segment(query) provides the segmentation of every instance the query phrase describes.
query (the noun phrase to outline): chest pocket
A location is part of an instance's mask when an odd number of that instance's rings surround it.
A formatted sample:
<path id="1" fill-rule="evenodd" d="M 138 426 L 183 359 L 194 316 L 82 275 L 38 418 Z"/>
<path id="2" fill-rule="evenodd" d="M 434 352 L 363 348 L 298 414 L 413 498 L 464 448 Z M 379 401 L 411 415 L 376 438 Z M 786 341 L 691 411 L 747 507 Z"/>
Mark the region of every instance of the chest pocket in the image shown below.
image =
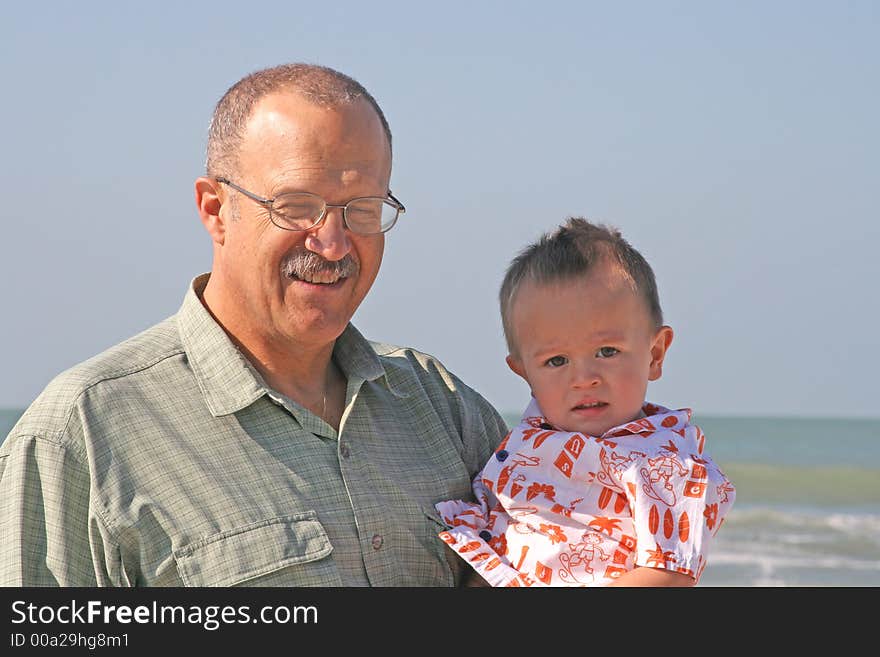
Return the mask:
<path id="1" fill-rule="evenodd" d="M 269 519 L 216 534 L 174 550 L 176 566 L 184 585 L 194 587 L 261 586 L 341 586 L 342 582 L 335 563 L 330 555 L 333 549 L 325 530 L 313 511 Z"/>

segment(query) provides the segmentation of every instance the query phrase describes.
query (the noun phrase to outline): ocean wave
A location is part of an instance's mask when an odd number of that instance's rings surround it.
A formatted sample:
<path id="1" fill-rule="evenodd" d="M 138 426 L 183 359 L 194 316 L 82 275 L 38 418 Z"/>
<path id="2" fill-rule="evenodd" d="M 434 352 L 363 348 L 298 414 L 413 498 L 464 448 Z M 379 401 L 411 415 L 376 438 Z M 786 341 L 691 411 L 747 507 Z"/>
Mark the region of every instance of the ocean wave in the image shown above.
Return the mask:
<path id="1" fill-rule="evenodd" d="M 717 551 L 709 557 L 708 564 L 700 583 L 704 586 L 746 586 L 769 587 L 800 586 L 842 586 L 851 587 L 864 586 L 875 587 L 880 585 L 880 563 L 876 560 L 843 558 L 832 556 L 827 556 L 809 558 L 793 556 Z"/>
<path id="2" fill-rule="evenodd" d="M 880 514 L 864 512 L 847 512 L 839 511 L 826 513 L 819 509 L 751 508 L 732 509 L 719 533 L 719 538 L 755 541 L 786 546 L 797 545 L 823 545 L 832 544 L 841 549 L 848 545 L 865 550 L 876 550 L 876 556 L 880 560 Z"/>
<path id="3" fill-rule="evenodd" d="M 718 533 L 708 558 L 708 566 L 703 579 L 707 585 L 764 586 L 880 586 L 880 513 L 843 510 L 830 511 L 812 508 L 745 506 L 732 509 Z"/>
<path id="4" fill-rule="evenodd" d="M 742 505 L 733 509 L 725 521 L 725 526 L 762 525 L 828 528 L 840 531 L 867 531 L 880 537 L 880 507 L 875 512 L 868 510 L 831 510 L 793 506 L 758 506 Z"/>
<path id="5" fill-rule="evenodd" d="M 717 551 L 712 553 L 711 559 L 712 565 L 731 564 L 760 564 L 763 570 L 771 571 L 786 568 L 820 568 L 835 569 L 880 571 L 880 561 L 843 558 L 832 556 L 809 558 L 794 556 L 773 556 Z"/>

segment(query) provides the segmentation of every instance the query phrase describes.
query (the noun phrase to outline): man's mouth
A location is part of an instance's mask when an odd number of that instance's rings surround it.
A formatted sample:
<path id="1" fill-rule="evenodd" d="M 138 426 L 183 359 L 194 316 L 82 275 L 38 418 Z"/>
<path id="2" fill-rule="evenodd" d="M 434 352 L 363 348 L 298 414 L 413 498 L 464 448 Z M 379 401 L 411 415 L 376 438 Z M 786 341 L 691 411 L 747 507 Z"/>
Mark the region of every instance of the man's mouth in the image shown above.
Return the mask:
<path id="1" fill-rule="evenodd" d="M 343 280 L 348 277 L 339 275 L 337 272 L 325 272 L 312 272 L 298 276 L 295 274 L 288 274 L 289 278 L 302 281 L 307 283 L 321 285 L 333 285 Z"/>

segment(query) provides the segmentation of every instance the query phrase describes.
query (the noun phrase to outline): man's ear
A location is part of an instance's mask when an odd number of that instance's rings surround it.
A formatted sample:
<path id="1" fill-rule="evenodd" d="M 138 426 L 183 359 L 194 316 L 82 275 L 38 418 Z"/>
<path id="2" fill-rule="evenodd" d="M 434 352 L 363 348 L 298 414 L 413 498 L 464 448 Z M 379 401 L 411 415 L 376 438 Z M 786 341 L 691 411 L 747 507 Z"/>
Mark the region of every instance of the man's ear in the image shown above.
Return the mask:
<path id="1" fill-rule="evenodd" d="M 673 339 L 673 331 L 671 327 L 663 325 L 655 334 L 651 348 L 651 362 L 649 370 L 649 381 L 653 381 L 659 379 L 662 374 L 662 365 L 667 351 Z"/>
<path id="2" fill-rule="evenodd" d="M 195 182 L 195 198 L 201 221 L 214 242 L 219 245 L 223 245 L 225 238 L 225 219 L 219 214 L 223 204 L 220 189 L 220 184 L 212 177 L 198 177 Z"/>
<path id="3" fill-rule="evenodd" d="M 515 356 L 510 353 L 506 358 L 506 362 L 509 368 L 516 374 L 522 378 L 527 381 L 524 368 L 521 361 Z"/>

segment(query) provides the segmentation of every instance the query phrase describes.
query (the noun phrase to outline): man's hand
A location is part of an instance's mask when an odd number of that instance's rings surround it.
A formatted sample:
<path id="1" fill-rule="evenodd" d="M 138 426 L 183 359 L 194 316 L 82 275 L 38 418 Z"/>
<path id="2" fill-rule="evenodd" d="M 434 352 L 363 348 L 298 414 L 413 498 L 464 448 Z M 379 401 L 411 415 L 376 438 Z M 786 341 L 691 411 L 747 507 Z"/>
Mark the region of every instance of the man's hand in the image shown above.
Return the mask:
<path id="1" fill-rule="evenodd" d="M 489 583 L 479 575 L 476 571 L 470 569 L 463 575 L 460 587 L 492 587 Z"/>

